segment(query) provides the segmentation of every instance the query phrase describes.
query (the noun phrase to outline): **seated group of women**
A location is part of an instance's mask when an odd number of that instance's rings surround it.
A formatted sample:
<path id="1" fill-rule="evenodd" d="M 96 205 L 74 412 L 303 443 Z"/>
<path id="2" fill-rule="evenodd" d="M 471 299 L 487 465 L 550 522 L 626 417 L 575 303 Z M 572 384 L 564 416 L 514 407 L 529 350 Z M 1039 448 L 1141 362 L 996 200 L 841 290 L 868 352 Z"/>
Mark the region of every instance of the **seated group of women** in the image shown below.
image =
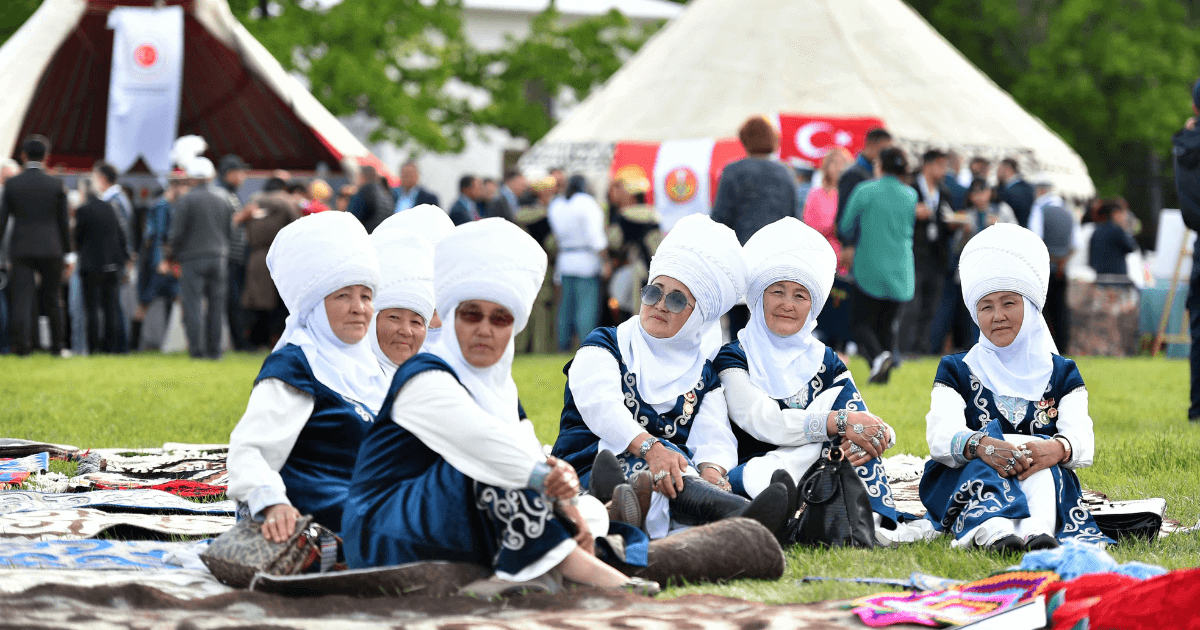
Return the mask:
<path id="1" fill-rule="evenodd" d="M 639 314 L 616 327 L 593 330 L 564 371 L 568 378 L 558 438 L 547 456 L 521 406 L 512 376 L 513 336 L 523 330 L 546 272 L 547 257 L 534 239 L 501 218 L 454 226 L 436 206 L 419 206 L 388 218 L 369 236 L 349 214 L 321 212 L 282 229 L 267 256 L 272 277 L 290 313 L 285 332 L 259 373 L 245 413 L 230 437 L 229 493 L 272 541 L 286 540 L 302 513 L 342 534 L 345 562 L 354 569 L 429 560 L 473 562 L 493 568 L 497 586 L 565 578 L 588 586 L 656 588 L 619 572 L 597 557 L 596 538 L 618 533 L 633 547 L 682 529 L 738 515 L 757 520 L 781 539 L 798 506 L 796 483 L 817 459 L 840 447 L 867 487 L 881 542 L 912 540 L 898 533 L 915 517 L 896 511 L 881 457 L 895 442 L 895 431 L 867 407 L 846 365 L 812 334 L 835 277 L 836 257 L 823 236 L 791 217 L 766 227 L 741 247 L 732 231 L 700 215 L 685 218 L 666 236 L 653 259 Z M 1084 506 L 1074 468 L 1090 465 L 1094 446 L 1085 388 L 1073 363 L 1058 356 L 1040 314 L 1049 274 L 1048 254 L 1038 238 L 1023 228 L 997 225 L 976 235 L 961 258 L 964 296 L 985 337 L 970 353 L 943 358 L 935 380 L 927 434 L 932 458 L 921 484 L 927 528 L 952 533 L 957 545 L 1041 549 L 1067 537 L 1104 541 Z M 722 347 L 718 320 L 744 295 L 753 317 L 737 339 Z"/>

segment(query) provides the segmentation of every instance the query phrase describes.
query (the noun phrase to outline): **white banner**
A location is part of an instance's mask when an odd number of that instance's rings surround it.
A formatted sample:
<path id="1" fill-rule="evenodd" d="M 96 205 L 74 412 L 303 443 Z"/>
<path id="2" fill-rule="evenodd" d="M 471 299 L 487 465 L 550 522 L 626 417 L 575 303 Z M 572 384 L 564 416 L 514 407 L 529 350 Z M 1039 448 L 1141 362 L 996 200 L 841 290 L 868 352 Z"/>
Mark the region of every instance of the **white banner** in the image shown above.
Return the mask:
<path id="1" fill-rule="evenodd" d="M 176 135 L 180 106 L 183 63 L 183 9 L 179 6 L 161 8 L 117 7 L 110 12 L 107 25 L 114 31 L 114 36 L 106 136 L 106 159 L 120 172 L 125 172 L 134 165 L 140 155 L 147 166 L 157 175 L 164 176 L 172 169 L 170 154 Z"/>
<path id="2" fill-rule="evenodd" d="M 714 143 L 714 139 L 665 141 L 661 143 L 655 163 L 653 179 L 654 203 L 660 213 L 660 225 L 664 231 L 669 231 L 680 218 L 695 213 L 711 214 L 710 171 Z"/>

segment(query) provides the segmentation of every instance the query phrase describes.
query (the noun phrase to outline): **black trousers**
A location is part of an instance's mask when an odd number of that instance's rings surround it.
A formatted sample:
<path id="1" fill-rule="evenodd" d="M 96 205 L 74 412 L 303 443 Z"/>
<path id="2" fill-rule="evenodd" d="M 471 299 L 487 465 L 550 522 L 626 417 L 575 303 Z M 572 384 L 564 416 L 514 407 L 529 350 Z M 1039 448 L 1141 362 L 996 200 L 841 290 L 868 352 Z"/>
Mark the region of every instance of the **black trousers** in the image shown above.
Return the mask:
<path id="1" fill-rule="evenodd" d="M 751 314 L 747 305 L 736 304 L 727 312 L 731 340 L 736 340 L 739 332 L 749 324 Z"/>
<path id="2" fill-rule="evenodd" d="M 34 295 L 38 290 L 35 273 L 41 276 L 40 297 L 41 311 L 48 316 L 50 324 L 51 352 L 57 356 L 63 348 L 63 312 L 61 303 L 63 262 L 61 256 L 48 257 L 24 257 L 14 258 L 11 282 L 13 294 L 12 323 L 12 345 L 15 353 L 22 356 L 29 354 L 33 346 L 34 336 L 37 332 L 34 302 Z"/>
<path id="3" fill-rule="evenodd" d="M 1193 254 L 1193 263 L 1186 305 L 1189 315 L 1189 328 L 1191 339 L 1189 359 L 1190 363 L 1190 403 L 1188 415 L 1189 419 L 1200 418 L 1200 247 L 1196 247 Z"/>
<path id="4" fill-rule="evenodd" d="M 108 272 L 81 272 L 81 278 L 87 323 L 87 336 L 89 353 L 103 352 L 112 353 L 120 351 L 120 341 L 124 334 L 124 323 L 119 301 L 120 271 Z M 101 318 L 103 317 L 104 329 L 101 333 Z"/>
<path id="5" fill-rule="evenodd" d="M 872 365 L 877 357 L 885 351 L 892 351 L 895 344 L 894 328 L 900 308 L 905 303 L 872 297 L 856 286 L 853 307 L 853 320 L 851 332 L 852 339 L 858 346 L 858 352 Z"/>
<path id="6" fill-rule="evenodd" d="M 1070 330 L 1070 313 L 1067 301 L 1067 280 L 1064 274 L 1052 273 L 1048 283 L 1048 290 L 1043 313 L 1052 337 L 1061 355 L 1065 355 L 1069 353 Z"/>
<path id="7" fill-rule="evenodd" d="M 915 270 L 915 290 L 913 300 L 904 305 L 900 313 L 899 347 L 901 352 L 915 354 L 938 353 L 940 348 L 931 350 L 930 345 L 933 325 L 943 298 L 943 293 L 946 271 L 932 261 L 918 261 Z"/>

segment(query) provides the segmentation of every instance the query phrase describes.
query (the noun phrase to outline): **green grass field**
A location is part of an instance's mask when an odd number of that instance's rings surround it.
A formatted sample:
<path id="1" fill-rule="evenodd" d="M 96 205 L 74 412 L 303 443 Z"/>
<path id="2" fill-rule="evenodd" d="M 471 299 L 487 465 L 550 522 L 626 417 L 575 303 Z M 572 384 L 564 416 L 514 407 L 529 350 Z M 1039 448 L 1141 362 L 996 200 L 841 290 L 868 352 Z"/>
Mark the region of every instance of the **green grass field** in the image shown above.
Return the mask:
<path id="1" fill-rule="evenodd" d="M 53 360 L 44 356 L 26 358 L 0 357 L 0 436 L 70 444 L 84 448 L 161 446 L 163 442 L 224 443 L 241 415 L 263 355 L 233 353 L 220 362 L 192 361 L 184 355 L 144 355 Z M 1084 358 L 1078 363 L 1089 389 L 1091 414 L 1096 424 L 1097 464 L 1079 473 L 1085 487 L 1105 493 L 1115 500 L 1160 497 L 1168 501 L 1168 517 L 1190 526 L 1200 517 L 1200 426 L 1187 423 L 1188 367 L 1184 361 Z M 884 589 L 838 583 L 799 586 L 795 581 L 806 575 L 845 577 L 905 577 L 914 571 L 964 579 L 983 577 L 1009 564 L 985 553 L 952 551 L 946 539 L 892 550 L 790 550 L 786 576 L 778 582 L 741 582 L 670 589 L 669 595 L 702 592 L 774 602 L 812 601 L 852 597 Z M 904 364 L 887 386 L 864 386 L 863 395 L 871 409 L 889 422 L 899 433 L 896 451 L 927 456 L 924 431 L 929 392 L 937 361 L 930 359 Z M 524 405 L 544 442 L 552 443 L 556 435 L 565 379 L 561 370 L 569 356 L 518 356 L 514 371 Z M 1200 566 L 1200 534 L 1173 536 L 1153 544 L 1125 545 L 1112 551 L 1117 560 L 1139 560 L 1174 568 Z M 851 366 L 859 381 L 865 383 L 866 364 L 857 359 Z"/>

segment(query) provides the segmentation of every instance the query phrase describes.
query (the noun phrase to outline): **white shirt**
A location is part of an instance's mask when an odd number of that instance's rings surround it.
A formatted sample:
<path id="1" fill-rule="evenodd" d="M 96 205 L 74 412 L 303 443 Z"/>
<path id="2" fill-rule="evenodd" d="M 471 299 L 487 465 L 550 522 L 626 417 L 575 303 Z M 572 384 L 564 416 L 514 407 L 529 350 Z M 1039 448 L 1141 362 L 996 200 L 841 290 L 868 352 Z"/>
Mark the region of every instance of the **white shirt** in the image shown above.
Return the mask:
<path id="1" fill-rule="evenodd" d="M 621 384 L 622 375 L 617 360 L 605 349 L 585 345 L 578 351 L 568 371 L 569 388 L 585 424 L 600 440 L 599 448 L 617 453 L 625 452 L 635 438 L 647 430 L 634 417 L 630 409 L 625 404 L 625 396 Z M 693 421 L 686 445 L 694 454 L 693 459 L 697 464 L 708 462 L 729 470 L 737 465 L 737 445 L 730 426 L 728 410 L 722 388 L 717 388 L 705 396 Z M 676 401 L 671 401 L 651 406 L 658 414 L 672 410 Z"/>
<path id="2" fill-rule="evenodd" d="M 931 407 L 927 417 L 927 440 L 932 458 L 948 467 L 959 468 L 965 464 L 964 454 L 951 452 L 951 445 L 954 438 L 960 432 L 972 433 L 967 427 L 964 411 L 968 404 L 955 389 L 942 385 L 934 385 L 931 396 Z M 1072 458 L 1062 465 L 1070 470 L 1091 466 L 1094 458 L 1094 442 L 1093 423 L 1088 410 L 1088 394 L 1086 389 L 1080 388 L 1066 395 L 1058 402 L 1057 433 L 1068 439 L 1072 448 Z M 1001 418 L 1002 427 L 1013 428 L 1007 419 Z M 1021 441 L 1029 436 L 1020 436 Z"/>
<path id="3" fill-rule="evenodd" d="M 603 211 L 594 197 L 585 193 L 577 193 L 569 199 L 558 203 L 552 202 L 548 209 L 548 219 L 557 244 L 556 274 L 561 276 L 592 277 L 600 275 L 602 261 L 599 254 L 607 248 L 607 237 L 604 227 Z"/>

